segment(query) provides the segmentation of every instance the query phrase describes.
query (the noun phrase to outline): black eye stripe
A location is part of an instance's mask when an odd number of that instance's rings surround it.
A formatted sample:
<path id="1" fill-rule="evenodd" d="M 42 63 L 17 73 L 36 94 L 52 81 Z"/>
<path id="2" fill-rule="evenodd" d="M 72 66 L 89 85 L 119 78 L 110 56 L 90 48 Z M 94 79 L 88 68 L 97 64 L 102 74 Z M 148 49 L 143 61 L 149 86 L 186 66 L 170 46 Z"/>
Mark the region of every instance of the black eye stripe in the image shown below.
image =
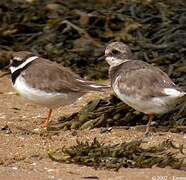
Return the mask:
<path id="1" fill-rule="evenodd" d="M 114 54 L 115 55 L 119 53 L 119 51 L 115 49 L 113 51 L 112 49 L 112 54 Z"/>
<path id="2" fill-rule="evenodd" d="M 21 62 L 23 61 L 17 61 L 19 60 L 12 59 L 11 67 L 12 66 L 16 67 L 18 66 L 23 63 Z"/>

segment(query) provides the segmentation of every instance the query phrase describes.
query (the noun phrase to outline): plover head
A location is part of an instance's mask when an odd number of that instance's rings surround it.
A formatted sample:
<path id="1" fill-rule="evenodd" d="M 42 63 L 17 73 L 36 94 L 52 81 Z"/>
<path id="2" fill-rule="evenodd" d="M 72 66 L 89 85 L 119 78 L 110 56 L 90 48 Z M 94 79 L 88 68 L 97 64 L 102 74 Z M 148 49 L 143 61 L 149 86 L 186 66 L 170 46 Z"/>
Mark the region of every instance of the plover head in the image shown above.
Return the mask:
<path id="1" fill-rule="evenodd" d="M 132 58 L 132 53 L 129 47 L 125 44 L 121 42 L 113 42 L 109 44 L 106 48 L 105 53 L 105 57 L 106 57 L 105 59 L 108 63 L 110 66 L 116 66 L 126 61 L 127 61 Z"/>
<path id="2" fill-rule="evenodd" d="M 16 70 L 22 68 L 27 64 L 37 58 L 39 58 L 32 53 L 33 52 L 23 51 L 17 51 L 19 52 L 15 52 L 12 54 L 12 58 L 11 58 L 9 66 L 11 73 L 15 72 Z"/>

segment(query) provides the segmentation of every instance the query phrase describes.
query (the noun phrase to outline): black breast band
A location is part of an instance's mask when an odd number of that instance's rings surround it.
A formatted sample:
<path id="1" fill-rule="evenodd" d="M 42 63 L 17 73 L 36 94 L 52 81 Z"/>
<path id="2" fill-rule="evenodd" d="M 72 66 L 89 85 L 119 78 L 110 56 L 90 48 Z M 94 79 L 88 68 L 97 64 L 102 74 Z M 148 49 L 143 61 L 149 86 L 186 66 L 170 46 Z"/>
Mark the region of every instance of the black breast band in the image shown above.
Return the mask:
<path id="1" fill-rule="evenodd" d="M 11 76 L 12 82 L 14 84 L 17 78 L 21 73 L 23 71 L 29 67 L 32 63 L 34 61 L 32 61 L 27 64 L 22 68 L 18 69 L 14 72 L 13 72 Z"/>

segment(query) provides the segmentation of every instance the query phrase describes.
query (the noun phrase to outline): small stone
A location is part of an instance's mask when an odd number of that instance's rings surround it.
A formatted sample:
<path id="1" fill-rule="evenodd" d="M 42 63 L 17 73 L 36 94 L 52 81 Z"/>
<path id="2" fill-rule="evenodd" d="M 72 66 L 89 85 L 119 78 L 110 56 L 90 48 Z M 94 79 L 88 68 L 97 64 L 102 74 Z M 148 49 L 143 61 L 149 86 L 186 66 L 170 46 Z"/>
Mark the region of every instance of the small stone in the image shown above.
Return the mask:
<path id="1" fill-rule="evenodd" d="M 112 128 L 113 127 L 110 127 L 106 128 L 101 128 L 100 131 L 101 135 L 103 133 L 111 132 Z"/>
<path id="2" fill-rule="evenodd" d="M 11 134 L 12 132 L 10 128 L 9 129 L 8 125 L 5 125 L 2 129 L 1 127 L 1 131 L 5 133 L 6 134 Z"/>

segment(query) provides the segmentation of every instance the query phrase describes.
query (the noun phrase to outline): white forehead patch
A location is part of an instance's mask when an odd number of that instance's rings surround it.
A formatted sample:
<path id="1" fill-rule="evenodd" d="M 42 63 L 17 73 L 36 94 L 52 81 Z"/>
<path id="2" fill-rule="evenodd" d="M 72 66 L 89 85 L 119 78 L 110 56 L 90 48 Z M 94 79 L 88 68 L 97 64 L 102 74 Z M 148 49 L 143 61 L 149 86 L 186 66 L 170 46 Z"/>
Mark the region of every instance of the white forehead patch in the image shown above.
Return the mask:
<path id="1" fill-rule="evenodd" d="M 12 59 L 14 59 L 20 61 L 22 59 L 20 57 L 16 56 Z"/>
<path id="2" fill-rule="evenodd" d="M 30 57 L 23 62 L 23 63 L 16 67 L 10 66 L 10 69 L 11 73 L 15 72 L 17 70 L 22 68 L 28 64 L 29 63 L 38 58 L 38 56 L 33 56 L 31 57 Z"/>
<path id="3" fill-rule="evenodd" d="M 109 54 L 110 50 L 108 49 L 105 50 L 105 55 Z"/>

